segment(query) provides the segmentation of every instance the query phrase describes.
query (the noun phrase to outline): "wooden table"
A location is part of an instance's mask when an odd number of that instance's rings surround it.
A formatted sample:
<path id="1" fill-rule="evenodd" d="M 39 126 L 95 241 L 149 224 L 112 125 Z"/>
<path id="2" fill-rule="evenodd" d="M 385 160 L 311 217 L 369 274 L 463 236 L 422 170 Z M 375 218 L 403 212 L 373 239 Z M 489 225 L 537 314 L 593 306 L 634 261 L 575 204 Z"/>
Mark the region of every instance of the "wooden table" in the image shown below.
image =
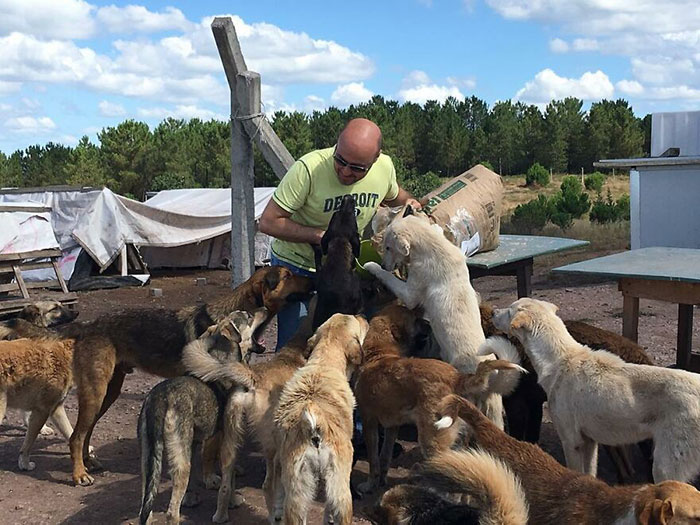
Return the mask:
<path id="1" fill-rule="evenodd" d="M 484 276 L 499 275 L 516 276 L 518 298 L 529 296 L 531 292 L 531 279 L 535 257 L 559 252 L 588 245 L 589 241 L 553 237 L 521 235 L 500 235 L 500 243 L 497 249 L 488 252 L 478 253 L 468 258 L 467 263 L 472 280 Z"/>
<path id="2" fill-rule="evenodd" d="M 678 304 L 677 365 L 682 368 L 700 372 L 700 354 L 692 352 L 692 336 L 694 305 L 700 304 L 700 249 L 660 247 L 648 247 L 571 264 L 554 269 L 553 272 L 582 274 L 613 277 L 618 280 L 618 287 L 623 296 L 623 335 L 636 342 L 638 338 L 639 298 L 663 301 Z"/>

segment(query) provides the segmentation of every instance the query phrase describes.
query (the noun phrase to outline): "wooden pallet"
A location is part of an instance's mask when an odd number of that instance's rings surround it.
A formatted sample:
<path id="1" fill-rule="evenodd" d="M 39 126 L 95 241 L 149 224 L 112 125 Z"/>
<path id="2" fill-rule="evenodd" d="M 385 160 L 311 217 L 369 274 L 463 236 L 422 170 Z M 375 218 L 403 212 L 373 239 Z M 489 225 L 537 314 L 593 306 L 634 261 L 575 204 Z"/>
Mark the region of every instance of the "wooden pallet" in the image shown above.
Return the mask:
<path id="1" fill-rule="evenodd" d="M 64 304 L 74 304 L 77 300 L 77 294 L 69 292 L 65 281 L 56 262 L 61 255 L 60 249 L 48 249 L 20 253 L 0 254 L 0 312 L 5 313 L 15 312 L 38 300 L 49 298 L 45 293 L 34 293 L 30 294 L 30 290 L 38 289 L 57 288 L 61 291 L 57 294 L 51 294 L 50 298 L 59 301 Z M 25 282 L 22 276 L 22 270 L 42 269 L 45 268 L 53 269 L 57 278 L 44 281 L 34 282 Z M 19 292 L 20 298 L 8 295 L 12 292 Z M 36 259 L 49 259 L 40 262 Z M 14 276 L 14 282 L 7 282 L 12 280 Z"/>

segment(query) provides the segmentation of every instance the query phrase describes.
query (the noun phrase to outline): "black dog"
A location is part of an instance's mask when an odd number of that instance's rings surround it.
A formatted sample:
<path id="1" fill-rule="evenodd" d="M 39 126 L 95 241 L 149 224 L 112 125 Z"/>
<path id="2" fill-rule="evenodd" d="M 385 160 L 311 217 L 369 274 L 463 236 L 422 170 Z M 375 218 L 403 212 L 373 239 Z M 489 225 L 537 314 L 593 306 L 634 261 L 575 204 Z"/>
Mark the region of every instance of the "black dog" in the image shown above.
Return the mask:
<path id="1" fill-rule="evenodd" d="M 313 331 L 335 313 L 350 314 L 359 314 L 363 308 L 360 279 L 354 271 L 355 261 L 359 254 L 360 242 L 355 212 L 355 201 L 351 195 L 344 196 L 339 209 L 333 214 L 327 230 L 322 238 L 320 247 L 317 245 L 313 246 L 316 260 L 316 286 L 318 297 L 313 320 Z"/>

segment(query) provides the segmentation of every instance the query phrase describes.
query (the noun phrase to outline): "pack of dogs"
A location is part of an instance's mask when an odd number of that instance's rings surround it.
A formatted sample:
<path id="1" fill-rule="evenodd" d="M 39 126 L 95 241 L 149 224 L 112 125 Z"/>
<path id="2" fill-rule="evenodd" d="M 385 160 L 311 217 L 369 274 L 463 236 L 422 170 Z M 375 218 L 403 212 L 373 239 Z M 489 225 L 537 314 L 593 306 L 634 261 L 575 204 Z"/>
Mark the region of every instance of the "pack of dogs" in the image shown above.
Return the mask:
<path id="1" fill-rule="evenodd" d="M 524 297 L 501 309 L 483 303 L 471 284 L 465 258 L 425 216 L 408 208 L 391 222 L 383 235 L 382 262 L 363 265 L 373 277 L 371 294 L 355 270 L 360 245 L 353 198 L 347 195 L 333 216 L 320 245 L 314 247 L 317 271 L 314 279 L 303 277 L 282 266 L 265 266 L 220 301 L 178 310 L 128 310 L 80 323 L 74 311 L 48 300 L 26 307 L 17 318 L 0 322 L 0 421 L 8 408 L 24 410 L 27 431 L 17 459 L 20 471 L 41 468 L 29 459 L 33 444 L 49 418 L 69 443 L 73 483 L 87 487 L 95 482 L 90 472 L 102 468 L 89 442 L 97 423 L 118 397 L 127 374 L 137 370 L 165 378 L 145 396 L 138 420 L 141 478 L 140 524 L 152 523 L 164 462 L 172 482 L 166 523 L 180 523 L 182 504 L 196 504 L 196 495 L 188 490 L 194 446 L 199 444 L 204 485 L 218 491 L 213 523 L 229 522 L 229 511 L 245 501 L 236 483 L 238 455 L 249 438 L 265 458 L 266 472 L 263 488 L 270 524 L 305 524 L 312 503 L 320 494 L 324 499 L 323 523 L 352 524 L 354 498 L 369 498 L 362 516 L 378 524 L 553 524 L 700 524 L 700 494 L 691 484 L 700 472 L 700 375 L 657 366 L 636 343 L 580 321 L 562 321 L 552 303 Z M 290 341 L 267 360 L 249 359 L 265 350 L 261 335 L 272 318 L 289 303 L 310 300 L 309 312 Z M 421 458 L 398 484 L 388 476 L 401 426 L 414 425 Z M 545 402 L 565 454 L 564 466 L 538 446 Z M 648 463 L 647 484 L 627 484 L 633 472 L 629 458 L 629 447 L 638 446 Z M 596 477 L 600 444 L 616 465 L 620 483 L 612 486 Z M 354 486 L 350 479 L 361 447 L 368 463 L 367 479 Z M 74 429 L 64 410 L 64 399 L 75 386 L 79 411 Z"/>

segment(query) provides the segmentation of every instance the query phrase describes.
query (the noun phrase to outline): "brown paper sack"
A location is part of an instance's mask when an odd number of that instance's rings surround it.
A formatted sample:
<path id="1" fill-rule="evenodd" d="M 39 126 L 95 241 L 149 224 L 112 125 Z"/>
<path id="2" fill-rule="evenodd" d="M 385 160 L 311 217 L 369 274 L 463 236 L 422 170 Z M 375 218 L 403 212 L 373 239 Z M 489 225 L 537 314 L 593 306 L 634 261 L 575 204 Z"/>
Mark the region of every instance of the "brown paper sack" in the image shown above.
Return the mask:
<path id="1" fill-rule="evenodd" d="M 436 223 L 442 226 L 446 237 L 468 255 L 495 249 L 499 243 L 500 218 L 503 193 L 503 187 L 500 175 L 479 164 L 447 182 L 426 196 L 428 200 L 424 209 Z"/>

